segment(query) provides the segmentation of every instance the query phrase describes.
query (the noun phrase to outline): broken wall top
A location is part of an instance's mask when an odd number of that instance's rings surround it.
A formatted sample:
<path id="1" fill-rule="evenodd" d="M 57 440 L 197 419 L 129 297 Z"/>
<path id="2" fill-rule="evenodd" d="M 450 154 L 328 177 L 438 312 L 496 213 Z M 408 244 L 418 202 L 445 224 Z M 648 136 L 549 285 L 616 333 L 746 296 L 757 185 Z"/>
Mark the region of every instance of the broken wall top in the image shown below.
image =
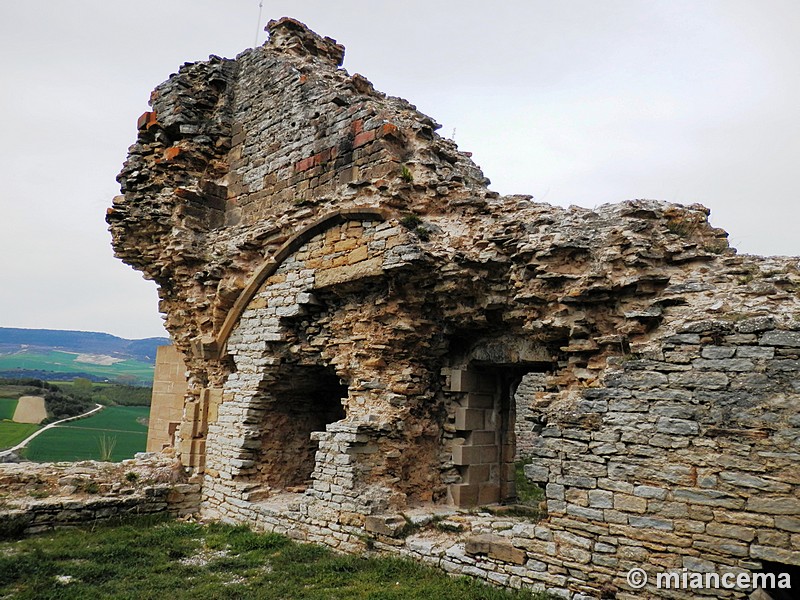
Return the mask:
<path id="1" fill-rule="evenodd" d="M 612 301 L 617 295 L 642 296 L 627 312 L 642 313 L 637 323 L 660 319 L 661 307 L 645 296 L 666 288 L 677 271 L 686 271 L 680 279 L 692 279 L 697 266 L 721 261 L 735 274 L 746 261 L 727 246 L 726 233 L 707 224 L 708 210 L 698 205 L 687 207 L 651 201 L 635 201 L 593 209 L 554 207 L 533 202 L 526 196 L 499 196 L 487 188 L 488 181 L 466 153 L 435 133 L 438 125 L 406 101 L 377 92 L 365 78 L 342 70 L 344 47 L 314 33 L 292 18 L 269 22 L 269 40 L 264 46 L 243 52 L 234 60 L 211 56 L 206 62 L 188 63 L 153 92 L 150 111 L 140 117 L 138 137 L 118 178 L 122 191 L 107 214 L 116 255 L 158 283 L 167 328 L 182 351 L 201 359 L 221 338 L 233 311 L 266 263 L 280 259 L 297 235 L 351 214 L 367 214 L 404 224 L 421 267 L 458 287 L 468 271 L 472 280 L 496 279 L 475 292 L 478 310 L 492 310 L 543 323 L 561 307 Z M 530 306 L 549 305 L 545 311 Z"/>

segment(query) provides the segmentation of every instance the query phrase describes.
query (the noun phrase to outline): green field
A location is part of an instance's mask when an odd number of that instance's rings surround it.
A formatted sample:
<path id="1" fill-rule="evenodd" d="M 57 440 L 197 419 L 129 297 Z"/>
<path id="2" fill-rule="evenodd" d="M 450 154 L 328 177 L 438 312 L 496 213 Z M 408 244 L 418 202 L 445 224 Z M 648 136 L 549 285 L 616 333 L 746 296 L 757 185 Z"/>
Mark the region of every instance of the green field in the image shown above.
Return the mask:
<path id="1" fill-rule="evenodd" d="M 11 421 L 0 421 L 0 449 L 6 449 L 16 445 L 34 432 L 39 429 L 39 425 L 35 424 L 19 423 L 15 423 Z"/>
<path id="2" fill-rule="evenodd" d="M 147 427 L 144 423 L 149 415 L 149 408 L 136 406 L 116 406 L 107 408 L 88 418 L 69 422 L 53 428 L 42 434 L 31 442 L 23 452 L 24 457 L 37 462 L 91 460 L 101 460 L 101 437 L 112 438 L 116 442 L 110 458 L 114 461 L 120 461 L 127 458 L 132 458 L 135 453 L 144 451 L 146 446 Z"/>
<path id="3" fill-rule="evenodd" d="M 33 352 L 21 352 L 13 354 L 0 355 L 0 371 L 12 371 L 18 369 L 37 371 L 47 371 L 57 373 L 84 373 L 107 379 L 112 381 L 121 378 L 135 378 L 139 383 L 152 383 L 154 366 L 148 363 L 132 360 L 127 360 L 108 365 L 99 365 L 90 363 L 76 362 L 77 354 L 55 351 L 37 353 Z"/>
<path id="4" fill-rule="evenodd" d="M 18 400 L 17 398 L 10 398 L 0 397 L 0 420 L 11 420 L 15 412 Z"/>

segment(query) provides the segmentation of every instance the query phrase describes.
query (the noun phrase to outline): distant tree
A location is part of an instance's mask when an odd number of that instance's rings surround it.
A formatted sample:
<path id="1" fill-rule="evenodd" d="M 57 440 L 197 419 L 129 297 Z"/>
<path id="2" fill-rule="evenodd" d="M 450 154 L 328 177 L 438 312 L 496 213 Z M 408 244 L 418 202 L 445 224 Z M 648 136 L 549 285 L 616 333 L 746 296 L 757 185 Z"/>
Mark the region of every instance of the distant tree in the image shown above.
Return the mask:
<path id="1" fill-rule="evenodd" d="M 125 374 L 121 374 L 114 378 L 115 383 L 125 386 L 133 386 L 137 384 L 139 380 L 135 375 Z"/>
<path id="2" fill-rule="evenodd" d="M 50 390 L 45 393 L 45 403 L 49 417 L 44 423 L 77 415 L 86 412 L 91 408 L 92 404 L 89 400 L 73 397 L 58 389 L 54 390 Z"/>
<path id="3" fill-rule="evenodd" d="M 74 397 L 78 398 L 87 399 L 91 398 L 93 390 L 93 385 L 91 381 L 85 378 L 77 377 L 73 380 L 71 392 Z"/>
<path id="4" fill-rule="evenodd" d="M 132 386 L 126 386 L 115 384 L 96 389 L 93 395 L 93 401 L 108 405 L 141 406 L 149 406 L 151 402 L 152 389 L 148 387 Z"/>

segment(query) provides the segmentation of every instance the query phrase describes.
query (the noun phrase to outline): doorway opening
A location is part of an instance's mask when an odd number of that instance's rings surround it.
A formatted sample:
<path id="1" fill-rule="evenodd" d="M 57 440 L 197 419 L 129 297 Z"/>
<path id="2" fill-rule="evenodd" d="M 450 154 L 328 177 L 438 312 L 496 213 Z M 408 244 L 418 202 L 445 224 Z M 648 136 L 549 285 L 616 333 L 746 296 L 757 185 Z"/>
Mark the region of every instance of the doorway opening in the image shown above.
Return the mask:
<path id="1" fill-rule="evenodd" d="M 268 390 L 271 400 L 265 405 L 265 413 L 261 421 L 261 439 L 260 456 L 256 466 L 259 482 L 272 488 L 293 492 L 303 491 L 311 482 L 318 443 L 310 438 L 313 432 L 325 431 L 327 425 L 343 419 L 346 415 L 343 403 L 348 394 L 348 388 L 340 380 L 333 368 L 320 366 L 295 366 L 282 370 L 279 380 L 269 386 Z"/>
<path id="2" fill-rule="evenodd" d="M 516 453 L 516 416 L 515 393 L 520 382 L 525 374 L 538 368 L 534 365 L 506 365 L 476 364 L 466 371 L 453 371 L 450 379 L 452 392 L 461 392 L 455 408 L 455 426 L 458 441 L 453 447 L 453 463 L 460 473 L 461 482 L 450 486 L 452 501 L 456 506 L 471 507 L 492 504 L 512 504 L 517 500 L 515 463 Z"/>

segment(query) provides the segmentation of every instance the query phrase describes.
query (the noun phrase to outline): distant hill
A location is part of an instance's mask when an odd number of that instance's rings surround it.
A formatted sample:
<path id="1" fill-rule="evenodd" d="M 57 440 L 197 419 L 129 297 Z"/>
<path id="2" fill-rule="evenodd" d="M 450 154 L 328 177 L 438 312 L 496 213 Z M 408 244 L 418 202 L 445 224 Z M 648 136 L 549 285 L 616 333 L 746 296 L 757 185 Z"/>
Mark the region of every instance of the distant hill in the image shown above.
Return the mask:
<path id="1" fill-rule="evenodd" d="M 53 350 L 112 356 L 118 358 L 138 360 L 155 364 L 156 347 L 172 343 L 168 338 L 149 338 L 134 340 L 121 338 L 105 333 L 59 330 L 8 328 L 0 327 L 0 351 L 4 351 L 6 346 L 19 349 L 24 346 Z"/>
<path id="2" fill-rule="evenodd" d="M 37 329 L 0 328 L 0 377 L 32 377 L 54 380 L 70 380 L 76 377 L 85 377 L 95 381 L 118 381 L 140 384 L 149 384 L 152 380 L 157 347 L 171 343 L 168 338 L 151 338 L 136 340 L 123 339 L 106 333 Z"/>

